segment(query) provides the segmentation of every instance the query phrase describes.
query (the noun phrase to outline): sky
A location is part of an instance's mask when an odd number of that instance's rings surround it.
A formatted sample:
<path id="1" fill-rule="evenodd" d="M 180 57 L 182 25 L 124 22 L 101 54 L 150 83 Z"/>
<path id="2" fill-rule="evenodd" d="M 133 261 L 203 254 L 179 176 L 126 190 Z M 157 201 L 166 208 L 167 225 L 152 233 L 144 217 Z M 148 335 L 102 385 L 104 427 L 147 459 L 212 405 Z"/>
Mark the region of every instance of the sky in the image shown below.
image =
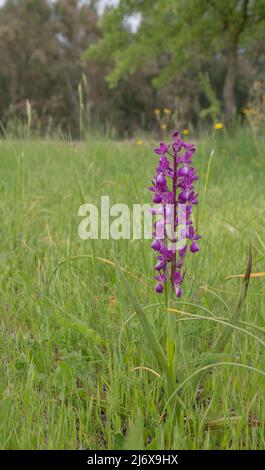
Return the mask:
<path id="1" fill-rule="evenodd" d="M 110 5 L 110 6 L 114 5 L 114 6 L 118 4 L 119 2 L 119 0 L 100 0 L 99 3 L 99 12 L 100 14 L 103 13 L 105 6 Z"/>

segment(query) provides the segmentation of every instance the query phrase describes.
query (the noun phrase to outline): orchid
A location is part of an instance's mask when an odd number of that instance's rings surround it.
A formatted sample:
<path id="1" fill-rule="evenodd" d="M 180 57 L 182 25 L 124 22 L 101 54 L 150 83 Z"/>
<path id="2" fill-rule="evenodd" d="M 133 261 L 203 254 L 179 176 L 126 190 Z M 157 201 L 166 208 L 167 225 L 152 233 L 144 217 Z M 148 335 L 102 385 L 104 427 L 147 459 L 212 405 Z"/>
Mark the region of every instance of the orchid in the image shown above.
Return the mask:
<path id="1" fill-rule="evenodd" d="M 155 290 L 159 294 L 163 292 L 165 282 L 169 279 L 177 297 L 182 296 L 182 291 L 181 287 L 184 277 L 183 270 L 184 260 L 187 254 L 189 245 L 189 251 L 194 254 L 200 250 L 200 246 L 197 242 L 201 237 L 196 231 L 193 225 L 192 216 L 192 210 L 194 205 L 198 204 L 198 195 L 195 191 L 194 184 L 198 179 L 197 174 L 192 162 L 195 151 L 195 145 L 186 143 L 180 139 L 178 131 L 174 131 L 173 136 L 173 141 L 171 145 L 166 144 L 163 142 L 153 151 L 160 157 L 155 176 L 149 189 L 153 194 L 153 202 L 159 206 L 154 208 L 151 212 L 162 217 L 162 219 L 156 220 L 154 224 L 153 241 L 150 247 L 157 252 L 157 262 L 155 269 L 158 273 L 155 277 L 157 282 Z M 170 225 L 171 232 L 167 231 Z"/>

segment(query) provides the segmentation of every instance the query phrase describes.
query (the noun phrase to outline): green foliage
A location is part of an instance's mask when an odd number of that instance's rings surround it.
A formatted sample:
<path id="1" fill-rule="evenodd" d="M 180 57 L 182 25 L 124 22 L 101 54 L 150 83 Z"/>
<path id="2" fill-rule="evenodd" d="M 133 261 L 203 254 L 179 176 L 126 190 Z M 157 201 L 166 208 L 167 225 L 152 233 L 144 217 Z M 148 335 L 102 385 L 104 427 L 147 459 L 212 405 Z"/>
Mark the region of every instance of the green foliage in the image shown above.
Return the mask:
<path id="1" fill-rule="evenodd" d="M 221 113 L 229 106 L 239 112 L 245 108 L 252 82 L 264 76 L 264 0 L 211 0 L 152 0 L 121 1 L 118 8 L 109 8 L 101 18 L 97 11 L 97 1 L 83 2 L 79 0 L 58 0 L 51 2 L 47 0 L 8 0 L 0 9 L 0 120 L 6 129 L 15 136 L 68 134 L 75 138 L 83 138 L 94 130 L 113 136 L 122 137 L 134 136 L 138 132 L 154 130 L 156 124 L 153 109 L 159 107 L 172 107 L 174 102 L 178 101 L 178 127 L 200 126 L 201 116 L 206 114 L 203 125 L 208 125 L 216 111 L 217 99 L 220 103 Z M 200 73 L 209 75 L 210 101 L 209 90 L 205 94 L 205 85 L 201 86 Z M 134 29 L 136 18 L 140 19 L 138 30 Z M 30 106 L 30 130 L 29 125 L 29 104 Z"/>
<path id="2" fill-rule="evenodd" d="M 209 76 L 210 75 L 201 73 L 199 77 L 201 88 L 205 95 L 210 105 L 209 107 L 201 110 L 200 113 L 200 117 L 203 119 L 210 117 L 213 122 L 220 120 L 220 116 L 221 108 L 220 103 L 213 88 L 212 87 L 210 81 Z"/>
<path id="3" fill-rule="evenodd" d="M 71 131 L 74 135 L 79 134 L 80 127 L 78 86 L 83 77 L 93 76 L 93 67 L 89 67 L 81 62 L 80 56 L 87 46 L 98 38 L 100 33 L 97 23 L 97 15 L 93 6 L 82 5 L 76 0 L 67 1 L 61 0 L 52 3 L 47 0 L 20 0 L 19 2 L 7 1 L 5 5 L 0 8 L 0 36 L 1 40 L 0 55 L 0 82 L 3 86 L 0 103 L 0 119 L 2 123 L 10 128 L 15 121 L 25 122 L 26 132 L 28 128 L 28 103 L 31 110 L 31 132 L 38 134 L 41 130 L 44 134 L 50 127 L 50 120 L 52 119 L 54 128 L 60 127 L 64 130 Z"/>
<path id="4" fill-rule="evenodd" d="M 236 64 L 238 57 L 238 50 L 240 46 L 248 46 L 249 40 L 248 33 L 255 29 L 259 34 L 256 39 L 263 36 L 262 29 L 259 29 L 259 23 L 264 25 L 265 17 L 265 3 L 256 1 L 220 0 L 207 1 L 157 0 L 151 2 L 147 0 L 130 2 L 126 0 L 121 0 L 119 6 L 106 14 L 102 23 L 103 38 L 87 52 L 86 58 L 108 55 L 112 56 L 114 64 L 113 69 L 107 78 L 111 86 L 115 88 L 121 79 L 141 68 L 149 61 L 157 61 L 158 69 L 154 82 L 155 86 L 160 87 L 180 76 L 186 71 L 190 72 L 211 63 L 215 54 L 223 55 L 228 65 L 230 57 L 230 51 L 234 49 L 233 71 L 228 66 L 226 81 L 223 80 L 223 86 L 232 88 L 230 100 L 235 101 L 234 90 L 235 86 Z M 141 13 L 141 21 L 136 33 L 129 34 L 127 18 L 132 18 L 136 12 Z M 207 87 L 207 96 L 211 88 L 211 100 L 215 102 L 204 116 L 215 114 L 217 103 L 214 92 L 210 83 Z M 228 94 L 224 90 L 224 107 L 228 110 L 230 106 Z"/>
<path id="5" fill-rule="evenodd" d="M 124 445 L 124 449 L 131 450 L 143 450 L 145 449 L 144 440 L 144 420 L 142 415 L 140 411 L 138 411 L 135 420 L 132 424 L 129 429 L 129 432 Z"/>

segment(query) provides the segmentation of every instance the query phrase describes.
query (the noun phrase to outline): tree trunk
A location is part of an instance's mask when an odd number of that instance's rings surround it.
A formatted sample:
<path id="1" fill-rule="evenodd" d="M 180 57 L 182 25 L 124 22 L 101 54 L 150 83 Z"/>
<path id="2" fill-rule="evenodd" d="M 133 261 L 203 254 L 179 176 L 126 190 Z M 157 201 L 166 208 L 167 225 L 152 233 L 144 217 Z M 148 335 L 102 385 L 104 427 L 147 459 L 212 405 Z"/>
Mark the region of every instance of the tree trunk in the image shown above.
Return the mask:
<path id="1" fill-rule="evenodd" d="M 224 114 L 225 122 L 229 123 L 235 115 L 236 111 L 235 96 L 235 85 L 237 74 L 237 41 L 233 40 L 229 44 L 227 56 L 227 67 L 224 88 L 223 92 L 224 106 Z"/>

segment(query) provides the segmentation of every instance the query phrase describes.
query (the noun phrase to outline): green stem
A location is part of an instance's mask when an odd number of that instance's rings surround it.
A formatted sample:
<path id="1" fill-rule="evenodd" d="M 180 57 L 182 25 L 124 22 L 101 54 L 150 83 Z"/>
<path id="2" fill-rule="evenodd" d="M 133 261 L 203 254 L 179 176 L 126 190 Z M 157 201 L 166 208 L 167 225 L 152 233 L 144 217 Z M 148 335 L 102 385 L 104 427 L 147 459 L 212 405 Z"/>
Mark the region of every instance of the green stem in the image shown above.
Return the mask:
<path id="1" fill-rule="evenodd" d="M 132 290 L 130 285 L 127 279 L 121 269 L 116 257 L 115 258 L 116 264 L 119 275 L 126 289 L 128 295 L 134 307 L 144 334 L 151 351 L 159 367 L 160 373 L 166 377 L 167 387 L 167 391 L 168 395 L 172 394 L 175 388 L 175 381 L 174 381 L 166 360 L 166 358 L 160 344 L 157 339 L 151 326 L 146 316 L 138 298 Z"/>
<path id="2" fill-rule="evenodd" d="M 167 322 L 167 344 L 168 364 L 172 377 L 175 383 L 176 369 L 175 361 L 176 347 L 176 322 L 173 316 L 169 316 Z M 174 156 L 173 170 L 174 172 L 172 186 L 172 191 L 174 196 L 173 219 L 173 232 L 174 230 L 173 239 L 173 251 L 176 247 L 176 225 L 177 203 L 177 156 L 175 151 Z M 174 285 L 176 270 L 176 250 L 172 259 L 171 266 L 171 283 L 170 296 L 174 291 Z"/>

